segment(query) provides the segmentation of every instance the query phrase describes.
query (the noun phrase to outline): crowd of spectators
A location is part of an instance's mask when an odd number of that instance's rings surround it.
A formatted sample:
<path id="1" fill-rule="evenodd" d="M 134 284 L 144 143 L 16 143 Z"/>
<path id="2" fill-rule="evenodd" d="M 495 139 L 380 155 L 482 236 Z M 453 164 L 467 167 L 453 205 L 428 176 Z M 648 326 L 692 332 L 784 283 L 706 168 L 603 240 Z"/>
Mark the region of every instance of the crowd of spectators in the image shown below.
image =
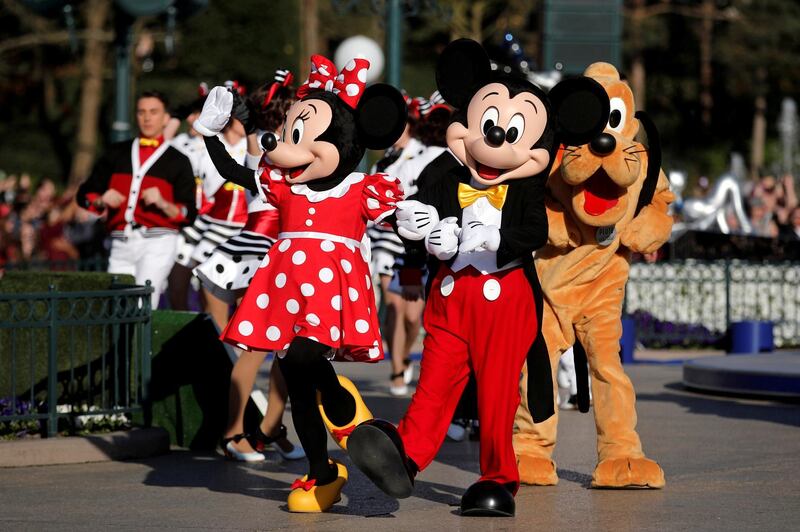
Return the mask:
<path id="1" fill-rule="evenodd" d="M 38 263 L 42 262 L 65 263 L 79 259 L 96 257 L 103 254 L 103 230 L 96 217 L 78 207 L 74 200 L 77 186 L 69 186 L 59 193 L 55 182 L 50 179 L 43 179 L 36 184 L 28 174 L 8 175 L 0 174 L 0 269 L 10 263 Z"/>
<path id="2" fill-rule="evenodd" d="M 782 238 L 794 240 L 800 240 L 800 208 L 795 190 L 794 178 L 789 174 L 785 174 L 780 181 L 771 175 L 763 176 L 753 188 L 747 199 L 750 219 L 754 235 L 771 238 Z"/>
<path id="3" fill-rule="evenodd" d="M 82 259 L 92 259 L 105 255 L 103 226 L 95 216 L 78 207 L 74 199 L 77 186 L 68 186 L 60 192 L 52 179 L 43 179 L 36 184 L 28 174 L 6 175 L 0 171 L 0 268 L 10 263 L 61 263 Z M 753 236 L 800 241 L 800 205 L 792 176 L 788 174 L 777 180 L 773 175 L 765 175 L 743 192 Z M 708 179 L 701 178 L 691 193 L 696 197 L 703 197 L 709 192 Z M 730 211 L 726 219 L 733 233 L 738 233 L 742 229 Z"/>

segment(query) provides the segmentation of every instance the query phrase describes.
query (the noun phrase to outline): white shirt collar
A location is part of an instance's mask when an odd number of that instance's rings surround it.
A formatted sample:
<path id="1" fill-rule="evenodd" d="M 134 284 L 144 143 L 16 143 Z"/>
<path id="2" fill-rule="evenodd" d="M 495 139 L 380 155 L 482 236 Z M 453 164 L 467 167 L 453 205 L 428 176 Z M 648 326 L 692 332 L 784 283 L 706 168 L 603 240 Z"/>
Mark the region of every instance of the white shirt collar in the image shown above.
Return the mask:
<path id="1" fill-rule="evenodd" d="M 305 196 L 310 202 L 317 203 L 329 198 L 339 198 L 344 196 L 349 190 L 350 186 L 358 183 L 364 180 L 366 174 L 355 172 L 350 174 L 340 183 L 331 189 L 322 191 L 316 191 L 312 190 L 305 184 L 297 184 L 291 185 L 291 189 L 292 193 Z"/>

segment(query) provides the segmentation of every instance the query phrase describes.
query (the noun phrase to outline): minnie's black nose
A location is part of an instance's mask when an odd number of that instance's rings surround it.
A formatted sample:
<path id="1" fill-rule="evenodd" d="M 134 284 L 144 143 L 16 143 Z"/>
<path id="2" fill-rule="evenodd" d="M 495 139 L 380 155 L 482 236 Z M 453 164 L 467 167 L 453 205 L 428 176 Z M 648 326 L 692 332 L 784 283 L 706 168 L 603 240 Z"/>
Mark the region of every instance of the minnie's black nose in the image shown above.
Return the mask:
<path id="1" fill-rule="evenodd" d="M 607 155 L 615 151 L 616 143 L 614 136 L 608 133 L 601 133 L 590 142 L 589 147 L 592 152 L 597 155 Z"/>
<path id="2" fill-rule="evenodd" d="M 265 133 L 261 138 L 261 144 L 264 149 L 268 152 L 274 150 L 277 146 L 277 141 L 276 136 L 272 133 Z"/>
<path id="3" fill-rule="evenodd" d="M 492 146 L 497 147 L 501 146 L 505 142 L 506 133 L 503 128 L 497 126 L 493 126 L 487 131 L 486 135 L 486 139 L 488 143 Z"/>

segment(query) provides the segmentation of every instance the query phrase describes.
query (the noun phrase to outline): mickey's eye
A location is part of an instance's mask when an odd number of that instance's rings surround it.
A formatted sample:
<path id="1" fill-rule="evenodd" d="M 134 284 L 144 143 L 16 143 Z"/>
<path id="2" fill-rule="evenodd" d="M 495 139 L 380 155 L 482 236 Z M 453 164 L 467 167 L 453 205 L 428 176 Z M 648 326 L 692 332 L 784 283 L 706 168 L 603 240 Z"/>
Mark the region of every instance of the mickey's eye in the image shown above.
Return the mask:
<path id="1" fill-rule="evenodd" d="M 506 140 L 511 144 L 516 144 L 523 134 L 525 129 L 525 121 L 523 115 L 519 114 L 515 114 L 509 122 L 506 132 Z"/>
<path id="2" fill-rule="evenodd" d="M 302 140 L 304 129 L 304 122 L 301 118 L 297 118 L 294 122 L 292 128 L 292 143 L 297 144 Z"/>
<path id="3" fill-rule="evenodd" d="M 481 121 L 481 129 L 484 135 L 486 135 L 490 129 L 496 125 L 498 121 L 499 117 L 499 113 L 496 107 L 489 107 L 483 114 Z"/>
<path id="4" fill-rule="evenodd" d="M 608 126 L 611 129 L 617 132 L 621 132 L 624 127 L 626 120 L 627 109 L 624 102 L 621 98 L 615 97 L 610 99 L 610 110 Z"/>

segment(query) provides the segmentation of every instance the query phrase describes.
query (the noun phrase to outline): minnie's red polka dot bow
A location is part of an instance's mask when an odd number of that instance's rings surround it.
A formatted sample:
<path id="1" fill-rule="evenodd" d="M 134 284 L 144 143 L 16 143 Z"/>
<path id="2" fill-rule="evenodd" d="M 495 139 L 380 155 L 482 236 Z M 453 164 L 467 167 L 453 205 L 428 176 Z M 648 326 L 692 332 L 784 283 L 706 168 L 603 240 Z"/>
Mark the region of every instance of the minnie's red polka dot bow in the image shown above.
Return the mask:
<path id="1" fill-rule="evenodd" d="M 321 55 L 312 55 L 311 60 L 311 70 L 308 80 L 298 89 L 297 96 L 301 99 L 313 89 L 323 89 L 334 93 L 351 108 L 355 109 L 365 88 L 369 63 L 366 59 L 360 58 L 351 59 L 339 73 L 333 62 Z"/>

